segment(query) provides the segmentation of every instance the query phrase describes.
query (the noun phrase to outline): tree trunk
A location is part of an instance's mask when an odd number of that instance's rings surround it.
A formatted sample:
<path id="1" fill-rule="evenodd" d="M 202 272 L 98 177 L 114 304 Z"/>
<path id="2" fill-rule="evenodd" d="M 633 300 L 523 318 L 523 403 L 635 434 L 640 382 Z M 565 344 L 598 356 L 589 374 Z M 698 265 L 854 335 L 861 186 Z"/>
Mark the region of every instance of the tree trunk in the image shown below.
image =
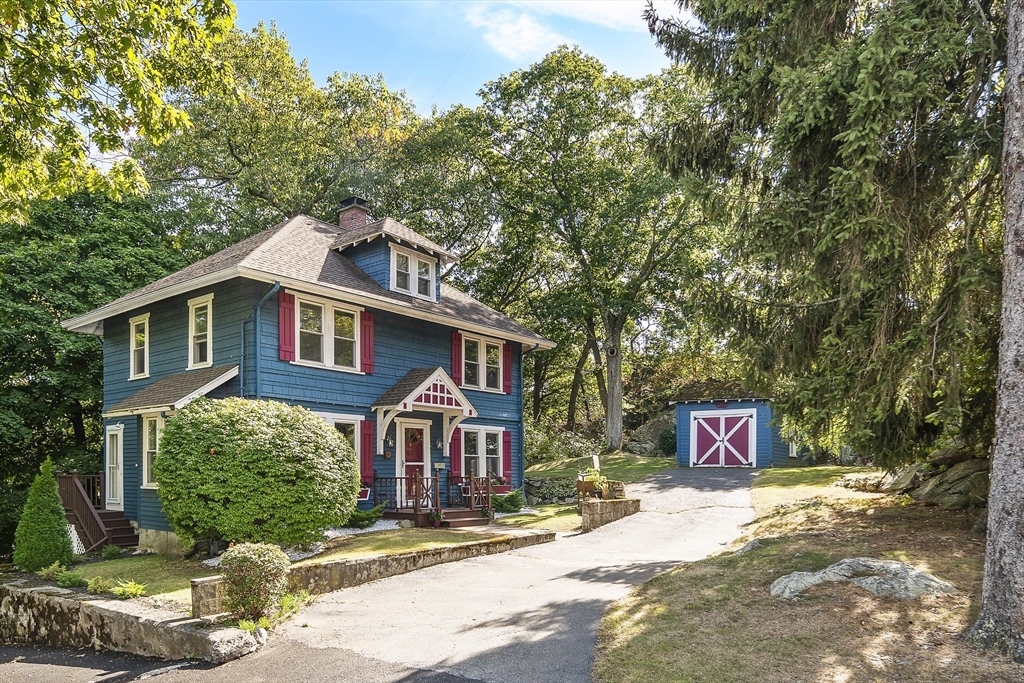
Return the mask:
<path id="1" fill-rule="evenodd" d="M 74 400 L 72 403 L 72 409 L 68 416 L 70 422 L 71 422 L 74 441 L 75 446 L 84 447 L 87 442 L 87 438 L 84 420 L 83 410 L 80 401 Z"/>
<path id="2" fill-rule="evenodd" d="M 607 389 L 606 416 L 606 449 L 611 450 L 619 450 L 622 446 L 622 374 L 621 341 L 622 322 L 615 320 L 606 323 L 607 333 L 606 347 L 608 384 Z"/>
<path id="3" fill-rule="evenodd" d="M 1024 89 L 1024 0 L 1011 0 L 1007 5 L 1007 64 L 1004 93 L 1005 121 L 1003 159 L 1003 178 L 1006 216 L 1003 258 L 1002 318 L 996 398 L 995 441 L 991 463 L 986 560 L 980 613 L 977 621 L 964 636 L 980 647 L 1009 655 L 1018 662 L 1024 662 L 1024 544 L 1020 543 L 1024 535 L 1024 423 L 1021 414 L 1024 403 Z"/>
<path id="4" fill-rule="evenodd" d="M 575 368 L 567 409 L 567 416 L 565 426 L 566 430 L 571 431 L 575 429 L 576 423 L 577 405 L 583 377 L 583 372 L 589 352 L 586 344 L 584 344 Z"/>
<path id="5" fill-rule="evenodd" d="M 588 317 L 586 321 L 587 333 L 587 342 L 592 353 L 595 365 L 595 374 L 599 395 L 602 405 L 607 411 L 608 396 L 603 369 L 605 366 L 596 334 L 595 325 L 593 319 Z"/>

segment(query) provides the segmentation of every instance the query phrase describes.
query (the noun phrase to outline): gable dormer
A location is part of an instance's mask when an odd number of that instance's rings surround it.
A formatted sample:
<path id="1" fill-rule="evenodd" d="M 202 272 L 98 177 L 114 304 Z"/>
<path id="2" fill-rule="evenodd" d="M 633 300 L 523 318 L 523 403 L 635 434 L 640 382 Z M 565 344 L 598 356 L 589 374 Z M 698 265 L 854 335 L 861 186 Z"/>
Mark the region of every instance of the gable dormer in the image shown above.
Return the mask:
<path id="1" fill-rule="evenodd" d="M 443 265 L 457 263 L 459 259 L 440 246 L 399 222 L 389 218 L 374 220 L 370 217 L 365 200 L 357 196 L 342 201 L 339 216 L 339 225 L 343 230 L 333 247 L 350 259 L 362 270 L 387 290 L 427 301 L 440 302 L 440 269 Z"/>

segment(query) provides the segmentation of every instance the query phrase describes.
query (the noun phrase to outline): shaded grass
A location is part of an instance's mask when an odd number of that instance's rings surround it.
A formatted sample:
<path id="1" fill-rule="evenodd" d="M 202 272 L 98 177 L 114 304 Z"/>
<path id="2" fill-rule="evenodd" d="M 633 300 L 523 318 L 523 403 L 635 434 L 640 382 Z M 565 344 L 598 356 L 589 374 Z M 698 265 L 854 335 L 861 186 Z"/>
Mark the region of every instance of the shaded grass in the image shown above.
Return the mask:
<path id="1" fill-rule="evenodd" d="M 219 569 L 202 565 L 199 561 L 156 555 L 142 555 L 95 562 L 78 566 L 72 569 L 87 579 L 98 577 L 113 579 L 133 580 L 146 586 L 146 595 L 159 597 L 191 604 L 190 579 L 219 574 Z M 185 591 L 187 595 L 185 600 L 181 600 L 180 591 Z"/>
<path id="2" fill-rule="evenodd" d="M 330 542 L 332 548 L 325 553 L 300 561 L 295 565 L 307 565 L 336 560 L 379 555 L 384 555 L 456 545 L 469 542 L 498 538 L 495 534 L 482 533 L 455 529 L 410 528 L 397 529 L 340 537 Z"/>
<path id="3" fill-rule="evenodd" d="M 609 479 L 626 482 L 632 482 L 669 467 L 674 467 L 676 463 L 674 458 L 659 458 L 636 456 L 620 451 L 600 456 L 601 473 Z M 575 478 L 580 470 L 593 466 L 592 457 L 553 460 L 537 463 L 526 468 L 526 476 L 543 478 L 564 477 Z"/>
<path id="4" fill-rule="evenodd" d="M 762 470 L 754 480 L 752 486 L 752 503 L 755 510 L 759 515 L 769 514 L 777 506 L 815 498 L 835 500 L 868 500 L 881 498 L 883 494 L 869 493 L 833 486 L 836 481 L 848 474 L 861 474 L 882 473 L 874 468 L 858 467 L 817 466 L 802 468 L 775 468 Z"/>
<path id="5" fill-rule="evenodd" d="M 760 537 L 764 546 L 742 555 L 724 554 L 679 567 L 640 586 L 606 612 L 599 634 L 599 646 L 593 672 L 595 681 L 693 682 L 886 681 L 986 681 L 1007 682 L 1024 680 L 1024 666 L 975 651 L 957 640 L 960 632 L 976 618 L 984 561 L 984 538 L 970 533 L 975 515 L 961 511 L 945 511 L 896 498 L 874 495 L 860 499 L 844 498 L 845 489 L 829 487 L 830 473 L 784 474 L 772 483 L 755 486 L 754 496 L 776 487 L 795 492 L 813 490 L 817 497 L 794 500 L 763 515 L 749 527 L 750 536 Z M 811 588 L 799 601 L 781 601 L 768 596 L 772 581 L 794 571 L 818 570 L 844 558 L 861 556 L 904 561 L 954 584 L 959 593 L 904 601 L 876 597 L 854 585 L 835 583 Z"/>
<path id="6" fill-rule="evenodd" d="M 579 530 L 581 523 L 581 518 L 576 505 L 542 505 L 534 507 L 539 513 L 530 515 L 515 515 L 495 520 L 493 524 L 513 526 L 520 528 L 540 529 L 569 532 Z"/>

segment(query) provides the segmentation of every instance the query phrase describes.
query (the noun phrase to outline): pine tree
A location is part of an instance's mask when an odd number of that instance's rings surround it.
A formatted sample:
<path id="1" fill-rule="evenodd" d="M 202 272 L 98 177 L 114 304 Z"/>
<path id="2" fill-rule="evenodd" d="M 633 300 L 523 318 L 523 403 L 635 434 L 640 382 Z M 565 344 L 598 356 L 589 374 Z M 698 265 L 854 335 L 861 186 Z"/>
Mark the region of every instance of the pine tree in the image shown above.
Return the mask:
<path id="1" fill-rule="evenodd" d="M 14 563 L 26 571 L 36 571 L 57 562 L 67 566 L 73 559 L 73 551 L 61 502 L 51 460 L 47 458 L 42 465 L 30 488 L 29 495 L 15 533 Z"/>

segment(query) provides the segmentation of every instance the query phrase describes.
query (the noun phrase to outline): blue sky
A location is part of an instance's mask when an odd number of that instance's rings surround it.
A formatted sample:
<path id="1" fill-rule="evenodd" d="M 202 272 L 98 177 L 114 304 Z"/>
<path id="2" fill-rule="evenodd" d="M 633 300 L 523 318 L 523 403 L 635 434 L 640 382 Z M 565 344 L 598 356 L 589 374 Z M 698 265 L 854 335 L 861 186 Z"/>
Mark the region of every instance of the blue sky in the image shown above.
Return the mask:
<path id="1" fill-rule="evenodd" d="M 298 60 L 306 59 L 312 74 L 321 84 L 331 72 L 382 73 L 389 88 L 406 90 L 422 114 L 428 113 L 434 104 L 443 110 L 454 103 L 478 104 L 477 91 L 487 82 L 513 70 L 526 67 L 560 44 L 575 44 L 603 61 L 611 69 L 633 77 L 654 73 L 670 64 L 655 45 L 641 18 L 646 0 L 465 0 L 461 1 L 409 0 L 236 0 L 239 27 L 248 31 L 260 21 L 273 22 L 285 33 Z M 660 12 L 673 13 L 679 11 L 667 0 L 654 3 Z"/>

